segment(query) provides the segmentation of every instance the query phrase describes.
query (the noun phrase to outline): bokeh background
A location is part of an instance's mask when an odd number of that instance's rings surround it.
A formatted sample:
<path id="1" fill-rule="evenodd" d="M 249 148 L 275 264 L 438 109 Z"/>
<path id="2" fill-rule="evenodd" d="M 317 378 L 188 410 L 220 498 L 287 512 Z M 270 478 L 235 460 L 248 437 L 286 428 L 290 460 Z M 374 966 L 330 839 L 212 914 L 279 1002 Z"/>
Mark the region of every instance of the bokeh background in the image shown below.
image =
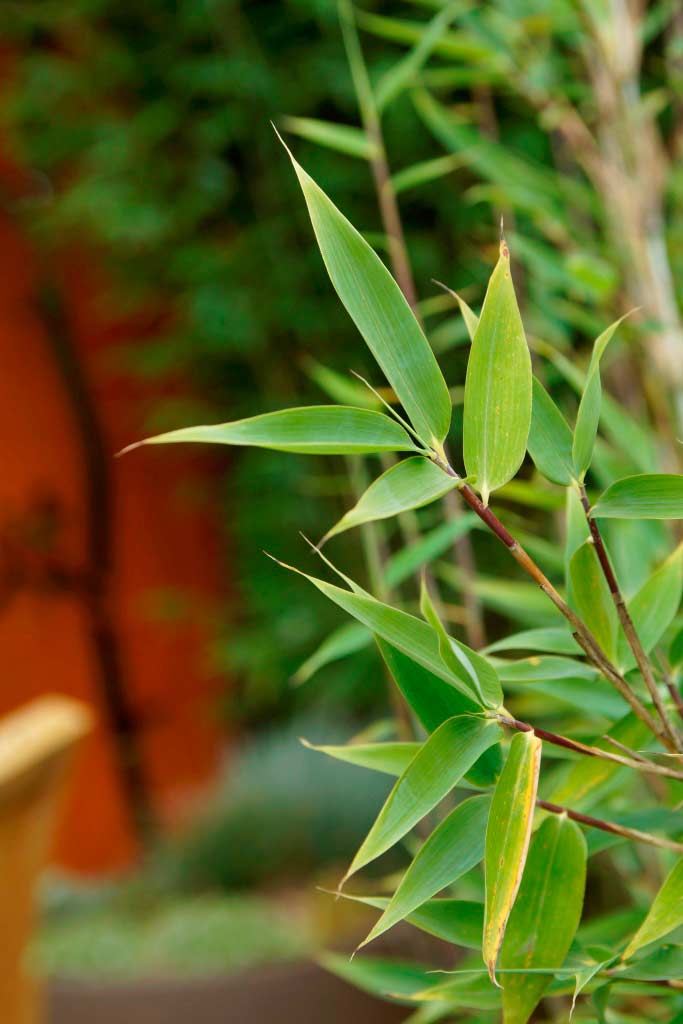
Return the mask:
<path id="1" fill-rule="evenodd" d="M 362 484 L 363 466 L 255 451 L 156 448 L 114 458 L 122 446 L 165 428 L 231 419 L 294 404 L 323 402 L 354 385 L 350 370 L 373 376 L 372 362 L 326 280 L 294 174 L 269 122 L 283 129 L 307 169 L 385 257 L 387 238 L 335 4 L 327 0 L 61 0 L 5 0 L 0 11 L 0 446 L 0 713 L 49 691 L 71 694 L 95 708 L 98 724 L 80 753 L 44 891 L 47 914 L 36 953 L 50 976 L 130 979 L 157 972 L 223 972 L 309 958 L 326 944 L 349 945 L 366 918 L 315 893 L 315 884 L 333 886 L 387 791 L 385 781 L 304 751 L 297 740 L 343 741 L 390 716 L 386 682 L 375 654 L 347 632 L 349 656 L 330 661 L 319 671 L 307 660 L 342 623 L 337 611 L 263 556 L 264 550 L 297 564 L 310 557 L 299 533 L 318 539 Z M 496 254 L 501 214 L 517 268 L 517 286 L 533 348 L 555 355 L 557 388 L 563 388 L 562 359 L 574 349 L 583 360 L 596 333 L 628 308 L 640 307 L 626 372 L 611 379 L 636 421 L 657 415 L 663 380 L 680 391 L 683 366 L 677 283 L 683 280 L 683 21 L 679 4 L 638 2 L 366 0 L 356 18 L 370 78 L 388 97 L 381 119 L 385 145 L 426 328 L 454 393 L 453 447 L 457 450 L 466 332 L 450 301 L 431 281 L 444 280 L 477 306 Z M 494 573 L 507 572 L 487 537 L 471 541 L 484 572 L 476 596 L 489 640 L 508 624 L 543 624 L 544 608 L 524 584 L 492 585 Z M 335 542 L 334 558 L 357 578 L 368 581 L 367 552 L 353 533 Z M 461 629 L 470 596 L 452 575 L 447 615 Z M 542 537 L 528 542 L 555 568 L 562 555 Z M 352 126 L 345 140 L 321 137 L 320 121 Z M 511 488 L 507 515 L 526 528 Z M 407 531 L 438 522 L 429 509 Z M 553 497 L 536 498 L 539 514 L 553 511 Z"/>

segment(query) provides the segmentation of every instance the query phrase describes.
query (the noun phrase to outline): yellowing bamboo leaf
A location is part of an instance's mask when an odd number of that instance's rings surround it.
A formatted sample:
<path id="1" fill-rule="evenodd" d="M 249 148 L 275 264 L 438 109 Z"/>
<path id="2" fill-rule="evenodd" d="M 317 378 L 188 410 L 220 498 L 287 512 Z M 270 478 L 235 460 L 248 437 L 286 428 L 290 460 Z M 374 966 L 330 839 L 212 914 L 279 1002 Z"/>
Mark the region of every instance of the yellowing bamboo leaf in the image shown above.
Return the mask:
<path id="1" fill-rule="evenodd" d="M 502 970 L 561 967 L 576 933 L 582 913 L 586 875 L 586 842 L 578 826 L 566 817 L 552 815 L 544 821 L 532 839 L 518 895 L 509 918 L 501 951 L 500 963 Z M 503 989 L 504 1024 L 526 1024 L 552 979 L 551 975 L 529 974 L 512 974 L 505 977 Z"/>
<path id="2" fill-rule="evenodd" d="M 383 413 L 343 406 L 311 406 L 284 410 L 221 424 L 182 428 L 151 437 L 127 447 L 122 453 L 146 444 L 189 443 L 207 443 L 259 447 L 299 454 L 361 454 L 417 450 L 415 445 L 401 426 Z"/>
<path id="3" fill-rule="evenodd" d="M 486 505 L 491 492 L 507 483 L 516 473 L 524 458 L 530 428 L 532 405 L 532 378 L 530 357 L 511 278 L 509 252 L 503 241 L 499 260 L 491 277 L 469 357 L 465 387 L 463 439 L 466 474 L 472 477 Z"/>
<path id="4" fill-rule="evenodd" d="M 422 507 L 438 499 L 455 487 L 458 481 L 447 474 L 430 460 L 417 456 L 400 461 L 387 470 L 369 486 L 354 507 L 347 512 L 325 535 L 321 544 L 334 536 L 359 525 L 397 515 L 405 511 Z"/>
<path id="5" fill-rule="evenodd" d="M 494 984 L 496 963 L 510 913 L 515 902 L 525 865 L 531 832 L 541 760 L 541 742 L 532 731 L 515 734 L 511 742 L 509 754 L 493 795 L 486 833 L 485 868 L 486 906 L 482 956 Z"/>
<path id="6" fill-rule="evenodd" d="M 500 729 L 494 721 L 468 716 L 461 716 L 446 721 L 427 739 L 393 788 L 370 831 L 358 851 L 344 877 L 344 881 L 391 847 L 446 796 L 484 751 L 500 739 Z"/>
<path id="7" fill-rule="evenodd" d="M 425 443 L 439 451 L 450 426 L 451 404 L 449 392 L 430 346 L 397 283 L 374 251 L 289 152 L 305 198 L 318 244 L 330 278 L 341 300 L 389 381 L 417 433 Z"/>

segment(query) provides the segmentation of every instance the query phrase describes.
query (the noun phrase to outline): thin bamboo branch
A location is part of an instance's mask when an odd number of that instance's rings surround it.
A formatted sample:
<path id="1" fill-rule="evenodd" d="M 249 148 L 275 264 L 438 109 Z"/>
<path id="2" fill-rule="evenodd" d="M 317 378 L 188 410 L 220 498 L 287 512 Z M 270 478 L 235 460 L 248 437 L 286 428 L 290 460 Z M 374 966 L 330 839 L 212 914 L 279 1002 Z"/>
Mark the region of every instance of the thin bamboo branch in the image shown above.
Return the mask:
<path id="1" fill-rule="evenodd" d="M 649 661 L 640 641 L 638 634 L 625 602 L 609 559 L 599 527 L 590 514 L 590 503 L 587 496 L 585 486 L 581 484 L 579 490 L 579 496 L 586 518 L 595 550 L 617 612 L 626 639 L 632 652 L 666 734 L 671 742 L 679 752 L 683 751 L 683 743 L 679 734 L 673 727 L 670 721 Z"/>
<path id="2" fill-rule="evenodd" d="M 606 820 L 600 819 L 542 800 L 536 800 L 536 806 L 558 815 L 565 815 L 577 823 L 644 844 L 671 851 L 683 855 L 683 843 L 655 836 L 637 829 L 632 829 Z"/>

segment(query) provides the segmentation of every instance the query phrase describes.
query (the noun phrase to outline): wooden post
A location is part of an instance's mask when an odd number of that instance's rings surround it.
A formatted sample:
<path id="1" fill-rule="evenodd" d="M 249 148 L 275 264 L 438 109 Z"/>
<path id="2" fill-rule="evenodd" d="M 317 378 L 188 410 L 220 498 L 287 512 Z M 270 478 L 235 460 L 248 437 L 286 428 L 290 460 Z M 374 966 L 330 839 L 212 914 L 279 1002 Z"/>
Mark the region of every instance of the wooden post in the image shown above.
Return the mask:
<path id="1" fill-rule="evenodd" d="M 39 987 L 25 964 L 26 948 L 33 929 L 35 910 L 34 892 L 37 880 L 49 854 L 51 839 L 73 749 L 91 727 L 91 715 L 85 706 L 73 700 L 56 696 L 45 696 L 0 720 L 0 1005 L 3 1024 L 39 1024 L 41 1013 Z"/>

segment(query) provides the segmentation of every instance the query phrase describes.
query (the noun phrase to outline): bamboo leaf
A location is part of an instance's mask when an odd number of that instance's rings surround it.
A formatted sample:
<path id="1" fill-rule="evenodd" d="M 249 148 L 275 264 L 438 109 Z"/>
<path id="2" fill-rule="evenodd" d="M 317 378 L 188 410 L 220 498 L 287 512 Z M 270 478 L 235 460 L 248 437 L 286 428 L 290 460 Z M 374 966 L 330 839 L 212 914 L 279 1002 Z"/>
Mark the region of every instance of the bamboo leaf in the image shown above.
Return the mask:
<path id="1" fill-rule="evenodd" d="M 583 393 L 580 401 L 574 436 L 572 455 L 575 474 L 582 480 L 590 465 L 601 413 L 602 391 L 600 372 L 600 361 L 606 348 L 624 317 L 622 317 L 607 328 L 595 341 Z"/>
<path id="2" fill-rule="evenodd" d="M 335 123 L 312 118 L 285 116 L 282 120 L 282 125 L 285 130 L 309 141 L 343 154 L 371 161 L 377 154 L 377 147 L 371 143 L 362 129 L 356 126 Z"/>
<path id="3" fill-rule="evenodd" d="M 322 668 L 330 663 L 343 658 L 362 649 L 370 644 L 372 640 L 372 634 L 362 626 L 356 623 L 348 623 L 335 630 L 327 636 L 323 642 L 299 667 L 292 678 L 295 685 L 301 685 L 309 680 Z"/>
<path id="4" fill-rule="evenodd" d="M 669 558 L 653 573 L 629 602 L 628 609 L 645 653 L 649 653 L 656 645 L 672 622 L 678 610 L 683 592 L 683 546 L 679 546 Z M 621 672 L 630 670 L 636 666 L 635 658 L 623 634 L 619 633 L 617 659 Z"/>
<path id="5" fill-rule="evenodd" d="M 464 671 L 458 676 L 448 668 L 441 657 L 438 638 L 433 628 L 423 621 L 405 612 L 378 601 L 367 593 L 348 591 L 302 572 L 294 567 L 279 562 L 283 567 L 304 577 L 326 596 L 367 628 L 476 702 L 477 698 Z M 485 659 L 453 639 L 452 644 L 463 652 L 480 675 L 479 682 L 481 691 L 485 694 L 491 693 L 492 706 L 497 706 L 496 695 L 499 686 L 495 671 Z"/>
<path id="6" fill-rule="evenodd" d="M 480 318 L 471 308 L 465 300 L 456 292 L 447 286 L 439 283 L 435 282 L 456 300 L 466 327 L 470 342 L 473 342 L 479 323 Z"/>
<path id="7" fill-rule="evenodd" d="M 678 859 L 659 891 L 644 920 L 632 938 L 622 956 L 622 960 L 627 960 L 642 947 L 666 935 L 683 923 L 683 859 Z"/>
<path id="8" fill-rule="evenodd" d="M 434 895 L 453 883 L 482 860 L 484 853 L 484 839 L 491 798 L 484 796 L 468 798 L 457 806 L 437 827 L 423 845 L 409 867 L 383 913 L 359 948 L 364 946 L 413 913 Z M 482 910 L 478 910 L 479 933 L 477 946 L 481 939 Z"/>
<path id="9" fill-rule="evenodd" d="M 586 842 L 578 826 L 565 817 L 551 816 L 542 823 L 532 840 L 518 895 L 508 921 L 500 957 L 501 969 L 561 967 L 576 933 L 582 913 L 586 875 Z M 505 978 L 503 1000 L 505 1024 L 526 1024 L 551 980 L 551 976 L 532 974 L 516 974 Z"/>
<path id="10" fill-rule="evenodd" d="M 302 188 L 321 253 L 331 280 L 341 300 L 375 357 L 422 440 L 439 451 L 450 426 L 451 404 L 448 389 L 429 344 L 395 280 L 373 250 L 290 153 L 290 157 Z"/>
<path id="11" fill-rule="evenodd" d="M 406 167 L 392 175 L 391 181 L 395 193 L 397 194 L 422 185 L 447 175 L 462 166 L 463 160 L 459 155 L 447 155 L 416 163 Z"/>
<path id="12" fill-rule="evenodd" d="M 353 743 L 342 745 L 315 745 L 302 738 L 301 742 L 307 748 L 350 764 L 370 769 L 394 776 L 401 776 L 419 751 L 421 744 L 417 742 L 389 742 L 365 744 Z"/>
<path id="13" fill-rule="evenodd" d="M 683 475 L 673 474 L 642 474 L 625 478 L 610 485 L 591 510 L 591 515 L 596 518 L 641 519 L 683 519 Z"/>
<path id="14" fill-rule="evenodd" d="M 469 716 L 459 716 L 443 723 L 425 742 L 393 788 L 370 831 L 355 856 L 344 877 L 344 881 L 393 846 L 449 792 L 482 754 L 500 738 L 500 728 L 493 721 Z"/>
<path id="15" fill-rule="evenodd" d="M 541 742 L 533 732 L 516 733 L 511 742 L 509 755 L 494 792 L 486 831 L 485 868 L 486 903 L 483 945 L 483 957 L 491 979 L 495 983 L 495 968 L 508 920 L 522 879 L 531 833 L 541 759 Z"/>
<path id="16" fill-rule="evenodd" d="M 289 409 L 222 424 L 189 427 L 171 431 L 138 442 L 125 448 L 121 454 L 146 444 L 187 443 L 207 443 L 259 447 L 299 454 L 362 454 L 418 450 L 403 428 L 396 422 L 382 413 L 345 406 L 312 406 Z"/>
<path id="17" fill-rule="evenodd" d="M 320 544 L 345 531 L 363 524 L 397 515 L 408 510 L 422 507 L 436 500 L 457 486 L 458 481 L 444 472 L 431 460 L 416 456 L 401 461 L 387 470 L 368 487 L 355 506 L 346 513 L 325 535 Z"/>
<path id="18" fill-rule="evenodd" d="M 511 278 L 509 253 L 504 241 L 501 245 L 500 257 L 491 277 L 469 357 L 465 387 L 463 441 L 466 472 L 473 477 L 486 505 L 491 492 L 507 483 L 516 473 L 525 456 L 531 418 L 532 396 L 531 362 Z"/>
<path id="19" fill-rule="evenodd" d="M 591 540 L 586 540 L 572 555 L 569 568 L 571 604 L 593 632 L 605 652 L 612 661 L 615 657 L 619 623 L 615 605 L 597 557 L 594 545 Z"/>
<path id="20" fill-rule="evenodd" d="M 471 699 L 382 639 L 377 638 L 379 650 L 394 680 L 409 706 L 427 732 L 432 733 L 447 719 L 462 714 L 473 714 L 479 712 L 479 706 Z M 482 787 L 490 787 L 496 782 L 502 766 L 501 746 L 497 744 L 488 749 L 464 776 L 473 784 Z"/>
<path id="21" fill-rule="evenodd" d="M 484 905 L 480 902 L 447 898 L 427 900 L 405 918 L 411 924 L 423 931 L 450 943 L 467 948 L 480 950 L 484 915 Z M 362 896 L 343 893 L 339 894 L 344 898 L 385 911 L 391 902 L 389 897 Z M 479 859 L 484 856 L 483 848 Z"/>
<path id="22" fill-rule="evenodd" d="M 492 654 L 508 650 L 523 650 L 536 651 L 560 655 L 576 655 L 580 653 L 580 648 L 569 631 L 563 627 L 546 627 L 526 630 L 500 639 L 489 645 L 485 650 L 485 654 Z"/>
<path id="23" fill-rule="evenodd" d="M 348 955 L 326 953 L 319 957 L 320 964 L 327 970 L 360 989 L 373 995 L 385 997 L 389 994 L 399 999 L 407 1000 L 415 993 L 437 983 L 437 979 L 427 970 L 412 963 L 369 957 L 350 960 Z"/>
<path id="24" fill-rule="evenodd" d="M 538 379 L 533 377 L 533 397 L 531 426 L 528 441 L 528 450 L 538 470 L 549 480 L 560 485 L 569 485 L 574 478 L 572 455 L 572 436 L 570 428 L 559 409 Z"/>

